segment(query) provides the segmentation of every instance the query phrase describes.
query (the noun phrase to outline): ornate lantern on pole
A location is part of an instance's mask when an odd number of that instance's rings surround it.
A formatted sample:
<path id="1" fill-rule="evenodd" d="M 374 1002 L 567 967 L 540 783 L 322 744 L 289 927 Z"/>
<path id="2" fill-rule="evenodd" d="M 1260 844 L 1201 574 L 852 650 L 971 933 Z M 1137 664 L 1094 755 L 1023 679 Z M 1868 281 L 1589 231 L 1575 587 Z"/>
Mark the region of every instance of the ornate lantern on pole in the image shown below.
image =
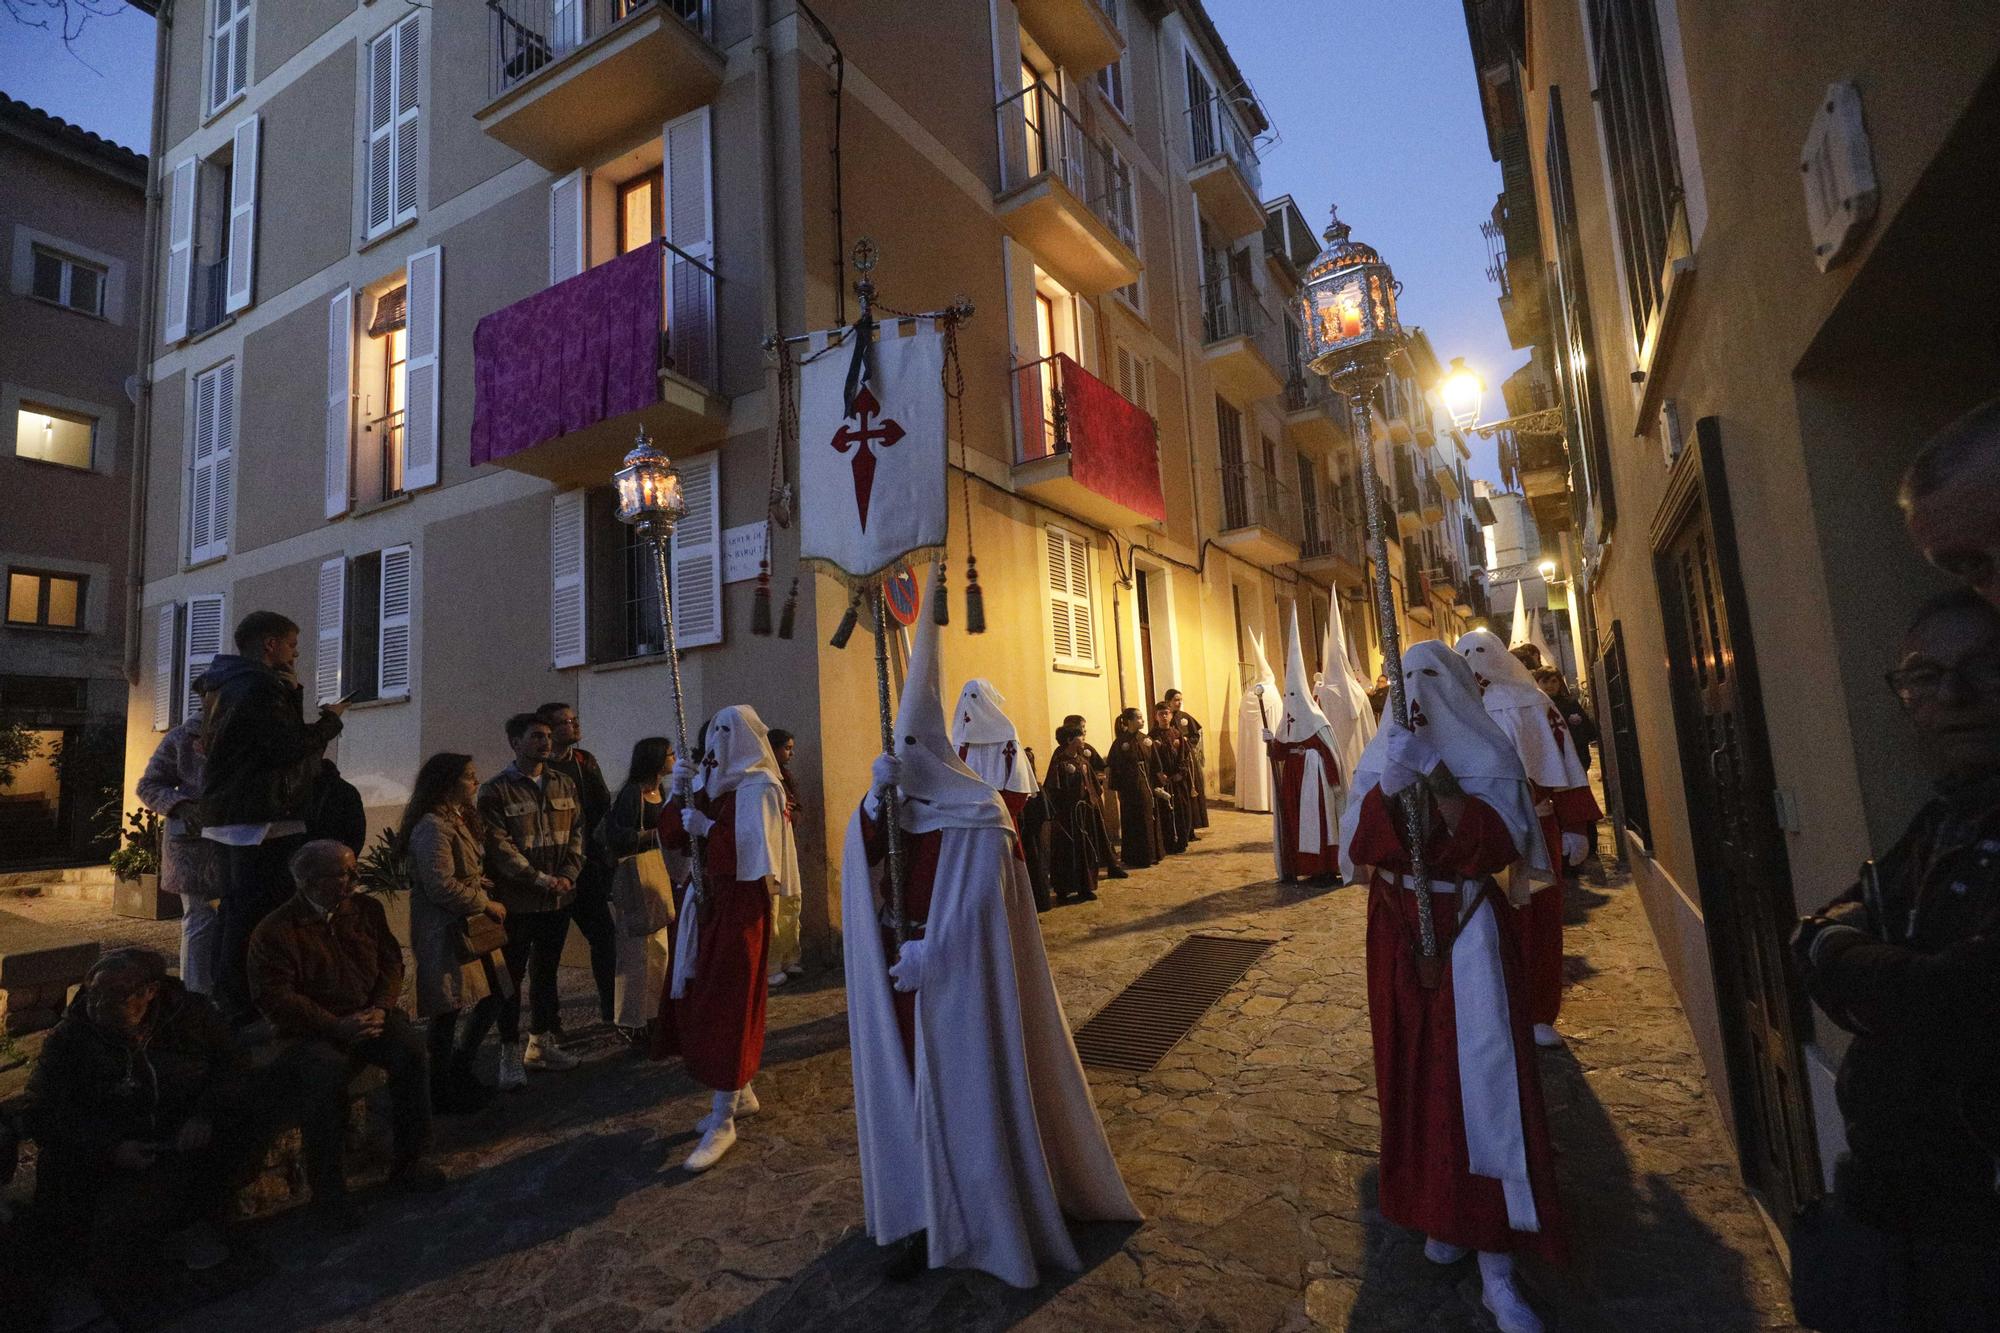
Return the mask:
<path id="1" fill-rule="evenodd" d="M 1371 246 L 1352 240 L 1350 228 L 1339 220 L 1336 208 L 1325 233 L 1326 247 L 1308 268 L 1300 299 L 1310 367 L 1347 401 L 1357 451 L 1384 664 L 1394 721 L 1407 728 L 1409 713 L 1401 664 L 1400 641 L 1373 450 L 1370 399 L 1388 373 L 1390 360 L 1402 345 L 1403 335 L 1396 308 L 1398 286 L 1389 267 Z M 1425 856 L 1427 801 L 1415 799 L 1406 802 L 1412 879 L 1419 909 L 1419 977 L 1428 989 L 1441 985 L 1442 973 Z"/>

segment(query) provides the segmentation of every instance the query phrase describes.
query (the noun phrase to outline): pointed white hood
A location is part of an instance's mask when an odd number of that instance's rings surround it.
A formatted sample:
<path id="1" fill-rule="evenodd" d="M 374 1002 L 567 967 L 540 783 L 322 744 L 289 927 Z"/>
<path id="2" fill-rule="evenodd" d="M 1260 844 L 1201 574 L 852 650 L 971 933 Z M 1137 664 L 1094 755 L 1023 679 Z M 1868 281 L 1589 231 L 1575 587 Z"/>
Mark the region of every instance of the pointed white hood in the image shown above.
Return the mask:
<path id="1" fill-rule="evenodd" d="M 1366 745 L 1376 732 L 1376 719 L 1367 690 L 1347 655 L 1339 599 L 1337 595 L 1332 600 L 1322 656 L 1326 668 L 1315 690 L 1316 699 L 1333 732 L 1335 755 L 1341 762 L 1343 774 L 1352 774 Z"/>
<path id="2" fill-rule="evenodd" d="M 1273 732 L 1280 743 L 1303 743 L 1318 735 L 1331 752 L 1335 750 L 1335 740 L 1329 721 L 1315 699 L 1311 680 L 1304 667 L 1295 602 L 1288 621 L 1288 635 L 1286 655 L 1286 674 L 1280 723 Z"/>
<path id="3" fill-rule="evenodd" d="M 1006 698 L 989 680 L 980 677 L 967 682 L 961 691 L 952 721 L 952 741 L 974 773 L 999 790 L 1031 795 L 1038 788 L 1031 766 L 1020 744 L 1017 729 L 1005 713 Z"/>
<path id="4" fill-rule="evenodd" d="M 1511 739 L 1530 779 L 1545 789 L 1564 790 L 1589 784 L 1576 749 L 1556 733 L 1560 721 L 1552 704 L 1525 667 L 1489 629 L 1478 629 L 1465 634 L 1455 646 L 1471 667 L 1482 689 L 1485 710 Z"/>
<path id="5" fill-rule="evenodd" d="M 938 626 L 930 615 L 920 616 L 895 726 L 895 742 L 903 801 L 902 825 L 918 834 L 944 828 L 1012 827 L 1011 819 L 995 788 L 975 774 L 957 755 L 956 746 L 946 728 L 941 699 Z M 934 567 L 925 605 L 942 594 L 939 565 Z"/>

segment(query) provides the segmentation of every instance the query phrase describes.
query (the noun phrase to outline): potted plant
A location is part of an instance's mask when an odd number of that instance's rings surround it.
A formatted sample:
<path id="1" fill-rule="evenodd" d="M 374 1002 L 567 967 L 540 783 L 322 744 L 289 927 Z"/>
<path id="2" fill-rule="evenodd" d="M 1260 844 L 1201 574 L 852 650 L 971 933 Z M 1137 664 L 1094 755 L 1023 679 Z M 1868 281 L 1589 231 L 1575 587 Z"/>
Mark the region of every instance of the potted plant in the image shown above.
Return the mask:
<path id="1" fill-rule="evenodd" d="M 159 876 L 163 820 L 151 810 L 141 807 L 125 815 L 121 843 L 107 859 L 116 879 L 113 904 L 116 915 L 150 920 L 167 920 L 181 916 L 182 905 L 179 895 L 159 891 Z"/>

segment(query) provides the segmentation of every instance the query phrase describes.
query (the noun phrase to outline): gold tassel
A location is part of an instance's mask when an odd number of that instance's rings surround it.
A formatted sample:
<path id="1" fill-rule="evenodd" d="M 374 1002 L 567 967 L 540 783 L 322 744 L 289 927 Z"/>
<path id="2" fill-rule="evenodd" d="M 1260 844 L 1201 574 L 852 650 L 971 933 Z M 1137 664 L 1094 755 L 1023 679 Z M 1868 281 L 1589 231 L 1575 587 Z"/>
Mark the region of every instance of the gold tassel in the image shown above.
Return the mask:
<path id="1" fill-rule="evenodd" d="M 799 580 L 796 574 L 792 581 L 788 597 L 781 614 L 778 629 L 778 637 L 783 640 L 791 640 L 794 636 L 796 616 L 799 594 Z"/>
<path id="2" fill-rule="evenodd" d="M 966 612 L 967 632 L 976 635 L 986 633 L 986 620 L 983 602 L 983 592 L 978 580 L 976 559 L 968 555 L 967 562 Z"/>
<path id="3" fill-rule="evenodd" d="M 829 642 L 830 646 L 837 649 L 845 649 L 858 624 L 860 599 L 857 593 L 852 599 Z"/>
<path id="4" fill-rule="evenodd" d="M 935 624 L 941 627 L 948 626 L 950 622 L 946 578 L 947 562 L 941 554 L 938 561 L 939 574 L 937 582 L 936 595 L 933 602 L 932 615 Z"/>

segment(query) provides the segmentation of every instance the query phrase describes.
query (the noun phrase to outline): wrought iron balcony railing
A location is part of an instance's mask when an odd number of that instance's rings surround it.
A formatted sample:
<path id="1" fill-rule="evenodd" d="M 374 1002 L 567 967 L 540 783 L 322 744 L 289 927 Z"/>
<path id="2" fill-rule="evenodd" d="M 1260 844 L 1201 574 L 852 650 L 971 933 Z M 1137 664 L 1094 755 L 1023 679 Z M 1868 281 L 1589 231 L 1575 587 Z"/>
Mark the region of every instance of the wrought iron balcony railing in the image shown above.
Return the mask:
<path id="1" fill-rule="evenodd" d="M 705 39 L 712 38 L 713 0 L 486 0 L 489 13 L 489 99 L 504 93 L 618 25 L 642 13 L 660 11 L 673 14 Z"/>
<path id="2" fill-rule="evenodd" d="M 1051 84 L 1038 80 L 997 104 L 995 110 L 1002 136 L 1002 193 L 1010 192 L 1046 174 L 1059 180 L 1129 247 L 1136 249 L 1136 198 L 1130 169 L 1104 144 L 1091 139 L 1084 126 Z"/>

